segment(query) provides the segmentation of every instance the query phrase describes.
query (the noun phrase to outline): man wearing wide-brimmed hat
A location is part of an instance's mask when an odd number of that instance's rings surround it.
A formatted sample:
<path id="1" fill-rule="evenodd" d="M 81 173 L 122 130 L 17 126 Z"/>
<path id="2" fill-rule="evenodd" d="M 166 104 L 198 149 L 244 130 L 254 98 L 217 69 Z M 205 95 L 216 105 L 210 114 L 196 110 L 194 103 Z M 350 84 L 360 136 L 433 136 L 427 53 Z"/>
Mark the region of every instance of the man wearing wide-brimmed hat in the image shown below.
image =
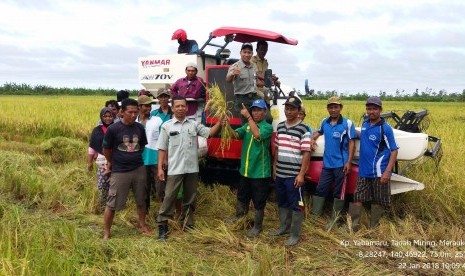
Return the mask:
<path id="1" fill-rule="evenodd" d="M 327 106 L 327 110 L 330 116 L 323 119 L 317 132 L 313 133 L 311 143 L 312 149 L 316 149 L 316 140 L 323 134 L 325 143 L 324 143 L 323 166 L 316 190 L 316 194 L 312 197 L 312 213 L 317 216 L 322 215 L 325 199 L 330 195 L 332 183 L 334 183 L 332 194 L 333 204 L 330 221 L 326 227 L 328 231 L 332 228 L 339 218 L 345 203 L 345 189 L 346 177 L 350 171 L 355 149 L 355 144 L 354 140 L 357 136 L 353 122 L 349 119 L 343 117 L 341 113 L 343 105 L 339 97 L 333 96 L 328 99 Z"/>
<path id="2" fill-rule="evenodd" d="M 157 116 L 161 118 L 163 122 L 165 122 L 172 118 L 173 113 L 171 108 L 169 104 L 169 101 L 171 96 L 168 90 L 164 88 L 159 88 L 156 92 L 152 92 L 152 96 L 153 94 L 157 99 L 159 104 L 159 108 L 151 111 L 150 116 Z"/>

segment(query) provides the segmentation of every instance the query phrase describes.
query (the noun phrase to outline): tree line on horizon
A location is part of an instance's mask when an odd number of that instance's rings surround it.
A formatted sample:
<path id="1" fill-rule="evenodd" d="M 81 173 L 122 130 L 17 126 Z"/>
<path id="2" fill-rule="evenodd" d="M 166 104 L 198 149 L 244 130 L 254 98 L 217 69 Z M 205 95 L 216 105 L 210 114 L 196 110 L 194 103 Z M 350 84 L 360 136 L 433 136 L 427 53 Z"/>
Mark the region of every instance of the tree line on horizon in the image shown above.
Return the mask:
<path id="1" fill-rule="evenodd" d="M 58 88 L 45 85 L 30 85 L 24 83 L 20 84 L 14 83 L 6 83 L 0 86 L 0 95 L 70 95 L 83 96 L 87 95 L 104 96 L 115 96 L 118 90 L 107 88 L 99 88 L 95 89 L 85 88 L 72 88 L 62 87 Z M 385 91 L 380 91 L 377 96 L 386 101 L 413 101 L 436 102 L 465 102 L 465 89 L 462 90 L 462 93 L 455 92 L 449 93 L 443 89 L 437 92 L 430 88 L 425 88 L 425 90 L 420 92 L 417 88 L 415 92 L 410 93 L 403 90 L 402 91 L 398 90 L 393 94 L 389 94 Z M 303 99 L 310 100 L 325 100 L 332 96 L 338 96 L 346 100 L 366 100 L 369 96 L 374 96 L 366 92 L 340 93 L 336 90 L 328 91 L 318 91 L 310 90 L 310 92 L 306 94 L 299 94 Z M 131 96 L 137 96 L 139 90 L 127 90 Z"/>

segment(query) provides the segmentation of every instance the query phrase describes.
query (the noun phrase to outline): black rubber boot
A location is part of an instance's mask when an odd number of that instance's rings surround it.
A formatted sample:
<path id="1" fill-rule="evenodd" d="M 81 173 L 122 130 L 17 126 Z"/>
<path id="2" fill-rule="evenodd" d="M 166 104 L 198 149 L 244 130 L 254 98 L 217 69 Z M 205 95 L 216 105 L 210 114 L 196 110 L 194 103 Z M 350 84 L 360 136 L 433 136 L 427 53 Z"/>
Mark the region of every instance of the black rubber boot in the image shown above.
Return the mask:
<path id="1" fill-rule="evenodd" d="M 304 219 L 304 213 L 299 211 L 293 211 L 292 214 L 292 219 L 290 231 L 290 236 L 288 240 L 286 241 L 285 246 L 291 246 L 295 245 L 299 242 L 303 219 Z"/>
<path id="2" fill-rule="evenodd" d="M 249 210 L 249 204 L 246 204 L 240 201 L 237 201 L 236 204 L 236 212 L 234 216 L 227 219 L 226 222 L 227 223 L 234 223 L 247 214 Z"/>
<path id="3" fill-rule="evenodd" d="M 316 196 L 312 196 L 312 214 L 318 217 L 322 215 L 325 201 L 325 199 L 324 197 Z"/>
<path id="4" fill-rule="evenodd" d="M 291 224 L 292 213 L 292 209 L 283 208 L 279 208 L 278 214 L 279 216 L 280 223 L 280 227 L 278 230 L 270 232 L 268 235 L 271 236 L 281 236 L 281 235 L 289 233 L 289 229 Z"/>
<path id="5" fill-rule="evenodd" d="M 165 241 L 167 239 L 168 231 L 168 225 L 166 224 L 159 224 L 158 227 L 158 240 L 163 241 Z"/>
<path id="6" fill-rule="evenodd" d="M 333 205 L 331 213 L 331 217 L 328 223 L 325 228 L 326 231 L 330 231 L 337 222 L 341 216 L 341 214 L 345 204 L 345 200 L 342 200 L 335 198 L 334 199 Z"/>
<path id="7" fill-rule="evenodd" d="M 384 207 L 380 205 L 376 204 L 372 204 L 371 207 L 370 227 L 370 228 L 374 228 L 378 226 L 381 218 L 384 214 Z"/>
<path id="8" fill-rule="evenodd" d="M 362 208 L 364 206 L 358 206 L 352 203 L 350 203 L 348 212 L 351 218 L 352 224 L 352 231 L 357 232 L 360 228 L 359 222 L 360 220 Z"/>
<path id="9" fill-rule="evenodd" d="M 262 233 L 262 228 L 264 216 L 264 211 L 263 209 L 261 210 L 255 210 L 254 224 L 253 228 L 249 229 L 248 233 L 247 231 L 247 236 L 250 238 L 256 237 L 261 231 Z"/>

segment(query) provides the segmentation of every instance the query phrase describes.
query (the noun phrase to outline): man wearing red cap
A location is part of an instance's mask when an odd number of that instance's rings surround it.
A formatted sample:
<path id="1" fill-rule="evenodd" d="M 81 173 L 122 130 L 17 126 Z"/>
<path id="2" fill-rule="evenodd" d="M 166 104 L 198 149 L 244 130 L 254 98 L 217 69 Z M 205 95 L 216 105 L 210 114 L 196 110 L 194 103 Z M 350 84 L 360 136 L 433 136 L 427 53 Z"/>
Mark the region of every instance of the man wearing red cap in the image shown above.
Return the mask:
<path id="1" fill-rule="evenodd" d="M 172 40 L 177 40 L 179 44 L 178 50 L 178 54 L 183 54 L 181 53 L 190 54 L 196 54 L 199 50 L 197 42 L 194 40 L 189 40 L 188 41 L 186 32 L 182 29 L 179 29 L 174 32 L 172 36 Z"/>

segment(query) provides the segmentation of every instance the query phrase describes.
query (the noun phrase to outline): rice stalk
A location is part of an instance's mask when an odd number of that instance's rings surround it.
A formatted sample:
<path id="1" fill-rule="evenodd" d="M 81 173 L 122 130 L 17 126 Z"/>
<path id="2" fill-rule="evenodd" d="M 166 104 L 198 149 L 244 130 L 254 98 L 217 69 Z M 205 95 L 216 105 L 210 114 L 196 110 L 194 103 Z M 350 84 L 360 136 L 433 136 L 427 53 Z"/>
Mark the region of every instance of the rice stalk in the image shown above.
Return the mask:
<path id="1" fill-rule="evenodd" d="M 206 104 L 205 110 L 209 111 L 209 117 L 216 118 L 219 120 L 232 117 L 232 113 L 227 109 L 227 103 L 225 99 L 224 95 L 221 91 L 218 85 L 215 83 L 208 90 L 209 99 Z M 225 150 L 229 150 L 232 138 L 235 137 L 235 132 L 230 125 L 229 120 L 222 127 L 220 133 L 221 140 L 220 147 L 223 154 Z"/>

